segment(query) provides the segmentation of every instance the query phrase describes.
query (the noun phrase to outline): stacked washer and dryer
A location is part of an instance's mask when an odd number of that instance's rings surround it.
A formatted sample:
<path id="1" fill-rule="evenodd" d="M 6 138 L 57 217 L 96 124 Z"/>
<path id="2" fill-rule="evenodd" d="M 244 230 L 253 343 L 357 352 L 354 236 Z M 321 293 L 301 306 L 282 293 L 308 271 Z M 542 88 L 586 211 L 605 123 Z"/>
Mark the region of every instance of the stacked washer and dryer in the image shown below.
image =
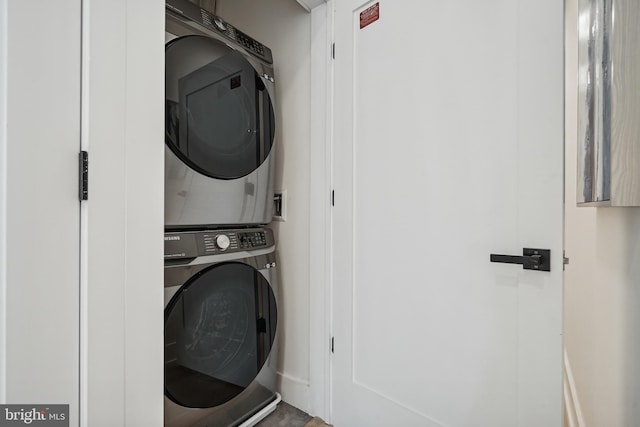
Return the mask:
<path id="1" fill-rule="evenodd" d="M 211 427 L 252 426 L 275 409 L 281 397 L 275 392 L 276 378 L 277 277 L 273 232 L 265 227 L 272 219 L 274 181 L 275 93 L 272 55 L 270 49 L 218 17 L 186 0 L 166 0 L 165 207 L 165 371 L 165 427 L 207 426 Z"/>

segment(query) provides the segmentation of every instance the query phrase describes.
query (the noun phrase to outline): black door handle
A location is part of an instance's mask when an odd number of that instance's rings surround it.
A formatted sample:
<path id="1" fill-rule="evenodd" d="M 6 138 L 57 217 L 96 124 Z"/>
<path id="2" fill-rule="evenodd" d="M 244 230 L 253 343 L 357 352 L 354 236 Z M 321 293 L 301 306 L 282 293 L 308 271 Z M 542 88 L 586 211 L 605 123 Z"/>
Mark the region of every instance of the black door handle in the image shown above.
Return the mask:
<path id="1" fill-rule="evenodd" d="M 550 271 L 550 250 L 544 249 L 540 249 L 524 248 L 522 256 L 490 254 L 490 262 L 504 263 L 519 264 L 523 265 L 523 269 L 543 271 Z"/>

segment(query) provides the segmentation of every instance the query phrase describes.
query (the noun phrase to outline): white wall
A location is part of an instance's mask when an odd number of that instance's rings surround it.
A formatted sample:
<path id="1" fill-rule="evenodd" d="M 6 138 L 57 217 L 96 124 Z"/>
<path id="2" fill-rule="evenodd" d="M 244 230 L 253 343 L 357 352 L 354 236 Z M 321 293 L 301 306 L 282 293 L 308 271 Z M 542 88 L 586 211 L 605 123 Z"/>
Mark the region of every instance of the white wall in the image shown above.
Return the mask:
<path id="1" fill-rule="evenodd" d="M 276 189 L 286 189 L 288 193 L 287 222 L 273 222 L 270 227 L 275 231 L 278 249 L 280 280 L 279 329 L 280 353 L 279 365 L 282 395 L 285 400 L 304 410 L 309 410 L 309 292 L 309 212 L 310 86 L 310 14 L 293 0 L 218 0 L 217 14 L 232 24 L 271 48 L 273 52 L 276 79 L 278 140 L 277 153 Z"/>
<path id="2" fill-rule="evenodd" d="M 576 208 L 577 121 L 577 0 L 567 0 L 566 91 L 566 223 L 565 228 L 566 252 L 571 261 L 565 272 L 565 344 L 585 422 L 588 427 L 624 427 L 636 425 L 640 417 L 640 208 Z"/>

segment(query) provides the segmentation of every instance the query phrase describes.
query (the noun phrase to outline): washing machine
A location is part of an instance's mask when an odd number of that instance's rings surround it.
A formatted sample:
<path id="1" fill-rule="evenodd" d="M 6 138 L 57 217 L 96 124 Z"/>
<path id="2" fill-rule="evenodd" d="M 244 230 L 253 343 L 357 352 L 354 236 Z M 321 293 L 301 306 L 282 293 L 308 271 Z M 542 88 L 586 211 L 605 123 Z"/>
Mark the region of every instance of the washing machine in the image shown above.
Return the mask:
<path id="1" fill-rule="evenodd" d="M 275 111 L 275 84 L 272 53 L 268 47 L 211 13 L 186 0 L 168 0 L 166 4 L 165 63 L 165 230 L 198 229 L 240 225 L 265 225 L 271 221 L 273 213 L 275 149 L 276 134 Z"/>
<path id="2" fill-rule="evenodd" d="M 219 427 L 252 426 L 275 409 L 281 397 L 276 391 L 277 335 L 277 280 L 274 236 L 271 230 L 263 228 L 244 228 L 165 233 L 165 253 L 164 282 L 165 296 L 164 377 L 165 399 L 165 427 Z"/>

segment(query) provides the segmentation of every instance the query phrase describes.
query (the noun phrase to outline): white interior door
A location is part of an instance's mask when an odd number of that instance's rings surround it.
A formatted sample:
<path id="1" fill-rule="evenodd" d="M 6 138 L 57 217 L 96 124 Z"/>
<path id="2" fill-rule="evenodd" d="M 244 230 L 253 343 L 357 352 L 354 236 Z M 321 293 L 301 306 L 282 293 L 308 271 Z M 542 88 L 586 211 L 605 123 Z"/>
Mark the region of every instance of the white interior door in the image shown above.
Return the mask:
<path id="1" fill-rule="evenodd" d="M 336 427 L 421 426 L 553 427 L 562 425 L 562 322 L 563 114 L 563 2 L 548 0 L 433 1 L 428 0 L 335 1 L 335 72 L 333 320 L 334 333 L 332 419 Z M 520 265 L 489 263 L 490 253 L 521 255 L 523 248 L 551 249 L 551 272 L 525 270 Z"/>
<path id="2" fill-rule="evenodd" d="M 27 2 L 16 0 L 0 0 L 0 138 L 0 265 L 0 403 L 25 405 L 24 410 L 28 413 L 30 405 L 69 404 L 68 426 L 79 426 L 79 333 L 80 203 L 78 197 L 78 152 L 80 148 L 80 112 L 81 0 Z"/>

